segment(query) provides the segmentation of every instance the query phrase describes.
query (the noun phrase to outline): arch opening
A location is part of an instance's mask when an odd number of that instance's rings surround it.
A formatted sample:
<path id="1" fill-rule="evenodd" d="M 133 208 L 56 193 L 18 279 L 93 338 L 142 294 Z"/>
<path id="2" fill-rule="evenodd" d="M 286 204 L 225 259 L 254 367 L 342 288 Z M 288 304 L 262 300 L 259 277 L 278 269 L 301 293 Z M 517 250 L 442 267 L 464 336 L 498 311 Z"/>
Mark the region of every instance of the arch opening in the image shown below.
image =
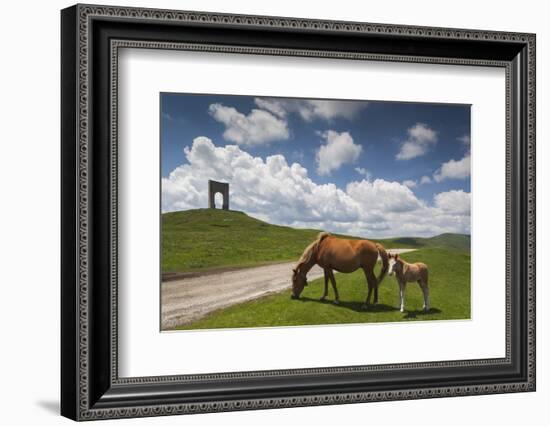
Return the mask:
<path id="1" fill-rule="evenodd" d="M 214 208 L 217 209 L 221 209 L 224 204 L 224 197 L 222 193 L 220 192 L 216 192 L 214 195 Z"/>

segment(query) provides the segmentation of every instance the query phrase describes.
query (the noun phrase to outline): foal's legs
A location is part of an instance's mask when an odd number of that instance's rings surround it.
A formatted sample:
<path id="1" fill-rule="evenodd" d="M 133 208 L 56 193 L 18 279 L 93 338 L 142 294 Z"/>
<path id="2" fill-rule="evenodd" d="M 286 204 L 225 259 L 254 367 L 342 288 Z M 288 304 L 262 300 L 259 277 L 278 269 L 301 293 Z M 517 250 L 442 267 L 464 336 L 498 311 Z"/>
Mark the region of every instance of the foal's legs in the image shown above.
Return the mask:
<path id="1" fill-rule="evenodd" d="M 422 290 L 424 299 L 424 303 L 423 308 L 424 312 L 425 312 L 429 311 L 430 307 L 429 294 L 428 282 L 423 280 L 418 280 L 418 282 Z"/>
<path id="2" fill-rule="evenodd" d="M 404 307 L 405 303 L 405 294 L 406 282 L 404 281 L 399 281 L 400 293 L 400 312 L 402 312 L 403 313 L 405 309 Z"/>
<path id="3" fill-rule="evenodd" d="M 335 304 L 339 304 L 339 296 L 333 271 L 332 269 L 328 269 L 328 272 L 329 276 L 335 295 L 335 299 L 333 303 Z"/>
<path id="4" fill-rule="evenodd" d="M 324 291 L 323 295 L 320 300 L 324 302 L 328 294 L 328 283 L 330 271 L 328 268 L 325 268 L 324 271 Z"/>

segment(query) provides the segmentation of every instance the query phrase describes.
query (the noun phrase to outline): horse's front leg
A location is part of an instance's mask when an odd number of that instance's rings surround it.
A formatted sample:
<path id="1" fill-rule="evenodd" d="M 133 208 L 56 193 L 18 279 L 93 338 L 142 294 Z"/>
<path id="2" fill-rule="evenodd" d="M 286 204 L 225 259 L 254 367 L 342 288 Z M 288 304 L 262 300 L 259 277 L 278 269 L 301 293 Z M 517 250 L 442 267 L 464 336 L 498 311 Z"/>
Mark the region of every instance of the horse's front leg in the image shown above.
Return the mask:
<path id="1" fill-rule="evenodd" d="M 323 295 L 320 300 L 323 301 L 325 301 L 327 296 L 328 296 L 328 285 L 329 275 L 329 271 L 326 267 L 324 270 L 324 291 Z"/>
<path id="2" fill-rule="evenodd" d="M 333 271 L 332 269 L 328 269 L 328 273 L 335 295 L 335 299 L 333 303 L 335 304 L 339 304 L 339 296 Z"/>

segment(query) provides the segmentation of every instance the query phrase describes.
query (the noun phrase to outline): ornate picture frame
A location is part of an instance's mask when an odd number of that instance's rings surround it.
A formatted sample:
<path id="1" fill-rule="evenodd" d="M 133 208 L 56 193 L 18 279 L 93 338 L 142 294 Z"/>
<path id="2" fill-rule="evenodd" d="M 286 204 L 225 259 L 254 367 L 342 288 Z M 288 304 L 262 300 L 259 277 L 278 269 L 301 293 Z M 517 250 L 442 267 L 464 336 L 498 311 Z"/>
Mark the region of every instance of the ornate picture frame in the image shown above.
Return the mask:
<path id="1" fill-rule="evenodd" d="M 85 420 L 335 404 L 530 391 L 535 391 L 535 34 L 269 17 L 88 5 L 77 5 L 61 11 L 62 87 L 62 175 L 61 390 L 61 414 L 75 420 Z M 146 377 L 118 377 L 117 210 L 117 125 L 118 49 L 124 48 L 181 50 L 376 61 L 499 67 L 506 72 L 506 356 L 502 358 L 375 365 L 329 366 L 321 368 Z"/>

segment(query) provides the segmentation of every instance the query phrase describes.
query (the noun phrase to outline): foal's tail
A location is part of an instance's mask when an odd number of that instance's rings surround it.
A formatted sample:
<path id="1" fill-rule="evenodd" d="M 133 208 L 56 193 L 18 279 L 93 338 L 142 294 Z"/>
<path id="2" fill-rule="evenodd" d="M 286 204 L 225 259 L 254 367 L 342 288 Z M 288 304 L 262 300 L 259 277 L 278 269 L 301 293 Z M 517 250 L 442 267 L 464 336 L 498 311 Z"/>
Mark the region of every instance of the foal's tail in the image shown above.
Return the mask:
<path id="1" fill-rule="evenodd" d="M 388 271 L 389 265 L 389 260 L 388 255 L 386 251 L 382 245 L 377 243 L 376 246 L 379 254 L 382 260 L 382 268 L 380 274 L 377 279 L 377 285 L 381 285 L 380 284 L 386 275 Z"/>

